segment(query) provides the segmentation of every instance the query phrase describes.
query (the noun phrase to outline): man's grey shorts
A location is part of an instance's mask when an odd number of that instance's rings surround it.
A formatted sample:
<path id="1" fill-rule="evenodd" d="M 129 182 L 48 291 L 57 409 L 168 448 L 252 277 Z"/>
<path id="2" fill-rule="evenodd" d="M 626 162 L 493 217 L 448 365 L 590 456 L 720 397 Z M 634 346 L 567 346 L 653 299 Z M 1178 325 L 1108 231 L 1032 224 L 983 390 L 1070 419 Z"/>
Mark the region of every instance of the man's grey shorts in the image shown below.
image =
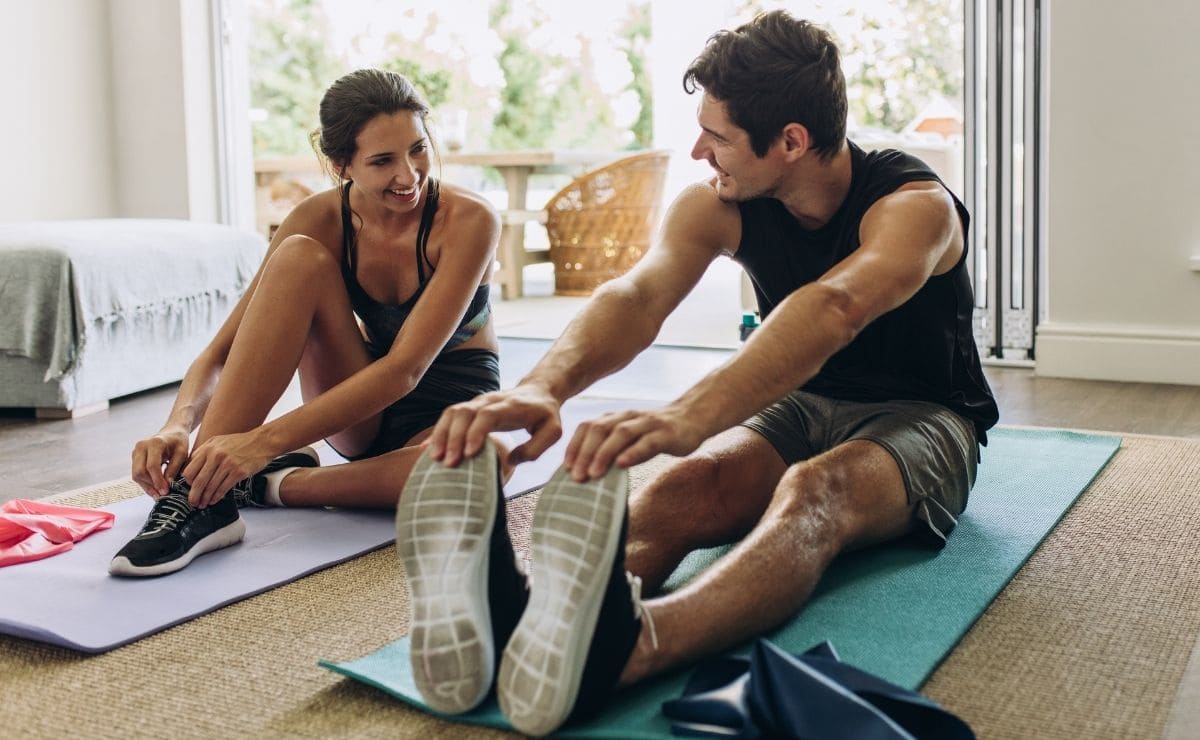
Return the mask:
<path id="1" fill-rule="evenodd" d="M 741 424 L 763 435 L 788 465 L 811 458 L 849 440 L 861 439 L 875 442 L 889 452 L 898 464 L 915 517 L 927 525 L 932 535 L 943 544 L 965 507 L 969 491 L 975 480 L 979 449 L 973 424 L 947 408 L 937 404 L 915 401 L 893 401 L 869 403 L 836 400 L 803 391 L 794 392 Z"/>

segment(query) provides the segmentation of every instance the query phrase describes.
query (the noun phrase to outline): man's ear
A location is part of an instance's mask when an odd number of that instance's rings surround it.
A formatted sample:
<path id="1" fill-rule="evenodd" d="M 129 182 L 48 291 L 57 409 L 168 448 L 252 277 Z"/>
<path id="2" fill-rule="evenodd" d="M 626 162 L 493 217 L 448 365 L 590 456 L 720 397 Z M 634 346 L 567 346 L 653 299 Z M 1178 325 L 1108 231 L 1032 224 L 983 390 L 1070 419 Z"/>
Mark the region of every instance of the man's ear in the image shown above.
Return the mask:
<path id="1" fill-rule="evenodd" d="M 790 159 L 799 159 L 811 148 L 811 137 L 806 127 L 801 124 L 793 122 L 786 124 L 781 133 L 784 154 Z"/>

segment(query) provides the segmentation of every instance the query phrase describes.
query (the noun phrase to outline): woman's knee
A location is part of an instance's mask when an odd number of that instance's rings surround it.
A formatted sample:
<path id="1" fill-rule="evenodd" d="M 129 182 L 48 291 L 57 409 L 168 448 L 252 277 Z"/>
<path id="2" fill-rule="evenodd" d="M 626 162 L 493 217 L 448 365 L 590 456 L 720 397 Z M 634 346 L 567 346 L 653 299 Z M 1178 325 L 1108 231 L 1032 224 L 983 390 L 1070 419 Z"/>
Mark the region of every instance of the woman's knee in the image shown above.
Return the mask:
<path id="1" fill-rule="evenodd" d="M 308 236 L 296 234 L 287 237 L 280 243 L 266 263 L 263 275 L 273 279 L 284 278 L 300 282 L 307 286 L 313 286 L 322 279 L 335 278 L 341 283 L 341 271 L 339 263 L 324 245 Z"/>

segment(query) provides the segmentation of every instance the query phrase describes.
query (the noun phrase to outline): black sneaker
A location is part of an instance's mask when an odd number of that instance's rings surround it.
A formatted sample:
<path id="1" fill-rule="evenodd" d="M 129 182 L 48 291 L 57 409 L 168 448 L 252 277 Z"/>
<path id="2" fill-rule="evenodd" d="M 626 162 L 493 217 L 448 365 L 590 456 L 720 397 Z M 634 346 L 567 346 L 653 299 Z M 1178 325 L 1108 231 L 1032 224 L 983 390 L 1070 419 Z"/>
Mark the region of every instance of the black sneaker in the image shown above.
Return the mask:
<path id="1" fill-rule="evenodd" d="M 313 447 L 307 447 L 276 457 L 257 473 L 236 483 L 226 495 L 233 498 L 238 508 L 251 507 L 267 507 L 272 506 L 264 499 L 268 483 L 266 475 L 288 468 L 307 467 L 319 467 L 321 461 L 318 454 Z"/>
<path id="2" fill-rule="evenodd" d="M 603 706 L 613 692 L 622 671 L 637 642 L 641 629 L 640 580 L 624 571 L 624 554 L 627 524 L 628 472 L 614 466 L 603 478 L 585 483 L 574 482 L 567 471 L 561 468 L 544 487 L 535 511 L 530 535 L 532 576 L 529 603 L 502 656 L 497 689 L 501 709 L 517 731 L 536 736 L 551 733 L 570 718 L 584 717 Z"/>
<path id="3" fill-rule="evenodd" d="M 226 496 L 216 503 L 204 509 L 195 508 L 188 503 L 188 486 L 180 476 L 172 483 L 170 492 L 156 501 L 141 531 L 120 550 L 110 563 L 109 574 L 121 576 L 155 576 L 170 573 L 183 568 L 199 555 L 235 544 L 243 539 L 246 527 L 231 496 Z"/>
<path id="4" fill-rule="evenodd" d="M 478 455 L 450 469 L 422 453 L 410 474 L 397 504 L 397 550 L 406 570 L 410 594 L 410 647 L 412 674 L 422 696 L 430 708 L 445 714 L 461 714 L 479 705 L 491 691 L 500 654 L 528 601 L 527 581 L 517 562 L 508 534 L 505 506 L 496 451 L 489 441 Z"/>

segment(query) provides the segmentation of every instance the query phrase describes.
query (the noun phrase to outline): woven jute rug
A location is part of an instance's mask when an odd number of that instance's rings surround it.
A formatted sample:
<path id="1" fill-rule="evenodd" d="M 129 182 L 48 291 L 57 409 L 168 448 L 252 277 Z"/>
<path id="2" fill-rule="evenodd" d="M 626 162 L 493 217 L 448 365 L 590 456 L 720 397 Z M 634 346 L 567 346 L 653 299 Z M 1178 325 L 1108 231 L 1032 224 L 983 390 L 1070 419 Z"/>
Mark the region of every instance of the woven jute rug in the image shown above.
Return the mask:
<path id="1" fill-rule="evenodd" d="M 1200 629 L 1200 441 L 1129 436 L 1112 461 L 921 690 L 967 720 L 982 738 L 1160 738 Z M 0 736 L 25 738 L 238 737 L 501 737 L 507 733 L 450 723 L 419 713 L 373 689 L 316 667 L 316 658 L 347 661 L 406 634 L 406 591 L 394 553 L 387 547 L 104 654 L 90 655 L 0 635 Z M 84 490 L 60 500 L 79 505 L 98 505 L 136 494 L 131 483 L 115 483 Z M 519 550 L 525 546 L 536 493 L 509 503 L 510 529 Z M 661 463 L 654 460 L 634 471 L 635 487 Z"/>

